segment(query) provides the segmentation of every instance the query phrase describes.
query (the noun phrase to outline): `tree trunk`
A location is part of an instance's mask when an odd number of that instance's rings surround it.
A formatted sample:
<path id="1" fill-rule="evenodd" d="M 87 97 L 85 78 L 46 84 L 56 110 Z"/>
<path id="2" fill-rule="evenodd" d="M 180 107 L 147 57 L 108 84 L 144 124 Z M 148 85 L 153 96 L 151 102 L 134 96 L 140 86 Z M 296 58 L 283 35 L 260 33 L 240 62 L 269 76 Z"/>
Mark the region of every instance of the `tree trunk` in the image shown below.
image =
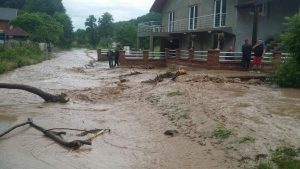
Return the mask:
<path id="1" fill-rule="evenodd" d="M 39 96 L 47 102 L 56 102 L 65 103 L 69 101 L 69 100 L 70 99 L 66 98 L 66 94 L 62 93 L 59 95 L 53 95 L 45 92 L 37 88 L 31 86 L 19 84 L 12 84 L 4 83 L 0 83 L 0 90 L 1 88 L 8 89 L 15 89 L 24 90 L 31 93 L 35 94 Z"/>

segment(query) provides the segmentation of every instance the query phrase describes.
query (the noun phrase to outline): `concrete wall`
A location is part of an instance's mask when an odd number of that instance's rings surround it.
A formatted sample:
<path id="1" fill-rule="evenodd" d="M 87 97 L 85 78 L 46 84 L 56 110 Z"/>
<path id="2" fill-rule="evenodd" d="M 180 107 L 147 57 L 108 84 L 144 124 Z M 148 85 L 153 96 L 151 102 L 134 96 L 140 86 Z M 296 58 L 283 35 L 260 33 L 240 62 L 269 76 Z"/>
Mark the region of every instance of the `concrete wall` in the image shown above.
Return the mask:
<path id="1" fill-rule="evenodd" d="M 283 24 L 285 15 L 286 16 L 290 16 L 299 12 L 299 7 L 300 1 L 296 0 L 274 0 L 271 2 L 269 2 L 268 7 L 268 11 L 266 16 L 260 16 L 259 19 L 259 25 L 258 38 L 264 40 L 264 41 L 270 38 L 278 38 L 283 31 L 285 30 Z M 243 38 L 248 37 L 250 41 L 252 39 L 253 21 L 253 14 L 250 14 L 249 9 L 241 9 L 237 10 L 237 18 L 236 27 L 234 28 L 234 32 L 236 35 L 236 49 L 240 50 L 243 43 Z"/>

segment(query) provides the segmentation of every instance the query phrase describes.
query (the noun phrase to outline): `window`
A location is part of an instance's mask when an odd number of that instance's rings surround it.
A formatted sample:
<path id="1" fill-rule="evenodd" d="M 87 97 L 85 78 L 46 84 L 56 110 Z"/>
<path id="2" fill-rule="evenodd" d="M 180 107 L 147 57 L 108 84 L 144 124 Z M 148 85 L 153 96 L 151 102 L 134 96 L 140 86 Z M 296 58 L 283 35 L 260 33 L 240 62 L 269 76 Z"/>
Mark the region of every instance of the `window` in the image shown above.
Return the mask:
<path id="1" fill-rule="evenodd" d="M 214 22 L 214 27 L 220 27 L 225 26 L 226 16 L 226 0 L 215 0 L 215 5 Z"/>
<path id="2" fill-rule="evenodd" d="M 198 10 L 198 6 L 196 5 L 189 8 L 189 19 L 188 30 L 195 30 L 197 28 L 197 24 Z"/>
<path id="3" fill-rule="evenodd" d="M 168 32 L 173 32 L 174 30 L 174 12 L 169 12 L 168 25 Z"/>

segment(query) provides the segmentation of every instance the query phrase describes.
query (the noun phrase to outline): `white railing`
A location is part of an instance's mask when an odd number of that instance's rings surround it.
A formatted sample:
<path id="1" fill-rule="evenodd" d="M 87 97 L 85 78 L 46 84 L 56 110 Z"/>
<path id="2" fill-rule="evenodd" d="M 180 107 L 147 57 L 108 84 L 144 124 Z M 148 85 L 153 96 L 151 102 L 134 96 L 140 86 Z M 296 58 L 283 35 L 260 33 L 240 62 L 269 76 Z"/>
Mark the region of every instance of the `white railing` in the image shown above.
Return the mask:
<path id="1" fill-rule="evenodd" d="M 169 50 L 169 56 L 167 57 L 172 58 L 176 58 L 176 50 Z"/>
<path id="2" fill-rule="evenodd" d="M 128 51 L 130 52 L 125 52 L 125 55 L 126 59 L 143 59 L 143 51 Z"/>
<path id="3" fill-rule="evenodd" d="M 107 54 L 109 50 L 107 49 L 101 49 L 101 55 L 107 55 Z"/>
<path id="4" fill-rule="evenodd" d="M 290 56 L 290 54 L 288 53 L 282 53 L 281 57 L 281 61 L 284 62 L 288 61 L 287 60 Z"/>
<path id="5" fill-rule="evenodd" d="M 149 21 L 151 22 L 146 22 L 138 24 L 138 33 L 153 32 L 164 32 L 163 29 L 163 28 L 160 22 L 158 21 Z"/>
<path id="6" fill-rule="evenodd" d="M 222 62 L 228 62 L 232 61 L 241 62 L 242 58 L 242 52 L 220 52 L 219 61 Z M 270 53 L 268 52 L 264 54 L 263 59 L 263 63 L 272 63 L 274 59 L 273 57 L 273 53 Z M 290 55 L 287 53 L 282 53 L 282 61 L 286 60 L 286 58 Z M 252 53 L 251 61 L 254 57 L 254 53 Z"/>
<path id="7" fill-rule="evenodd" d="M 164 59 L 165 57 L 165 52 L 149 52 L 149 59 Z"/>
<path id="8" fill-rule="evenodd" d="M 198 60 L 207 61 L 208 53 L 208 51 L 194 51 L 194 55 L 193 59 L 196 60 Z"/>
<path id="9" fill-rule="evenodd" d="M 200 16 L 192 19 L 187 18 L 181 19 L 176 20 L 171 23 L 173 28 L 172 31 L 167 30 L 168 26 L 169 25 L 161 25 L 161 23 L 156 21 L 152 21 L 138 24 L 138 31 L 139 33 L 150 32 L 175 32 L 188 31 L 192 31 L 204 29 L 208 29 L 224 27 L 228 26 L 227 21 L 227 17 L 228 13 L 223 13 L 221 14 L 212 14 Z"/>
<path id="10" fill-rule="evenodd" d="M 187 50 L 180 50 L 180 58 L 183 59 L 188 59 L 189 55 L 189 51 Z"/>

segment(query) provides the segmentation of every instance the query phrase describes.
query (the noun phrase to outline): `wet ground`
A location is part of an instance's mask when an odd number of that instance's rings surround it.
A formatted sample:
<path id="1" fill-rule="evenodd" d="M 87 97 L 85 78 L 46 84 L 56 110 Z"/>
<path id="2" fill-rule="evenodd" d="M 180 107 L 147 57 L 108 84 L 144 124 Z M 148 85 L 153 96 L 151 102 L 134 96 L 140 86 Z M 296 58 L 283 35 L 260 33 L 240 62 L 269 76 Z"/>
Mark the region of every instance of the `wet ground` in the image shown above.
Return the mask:
<path id="1" fill-rule="evenodd" d="M 274 89 L 267 85 L 254 80 L 242 82 L 237 79 L 228 80 L 223 77 L 249 76 L 253 74 L 247 72 L 190 70 L 187 75 L 179 77 L 176 82 L 168 79 L 156 84 L 146 84 L 141 82 L 152 78 L 161 73 L 165 73 L 167 69 L 154 70 L 130 69 L 125 68 L 107 69 L 107 63 L 95 63 L 95 67 L 90 67 L 91 63 L 96 57 L 96 52 L 82 49 L 72 49 L 74 50 L 54 53 L 55 58 L 48 60 L 36 65 L 28 66 L 0 75 L 0 82 L 19 83 L 35 86 L 51 93 L 66 93 L 72 100 L 66 104 L 45 103 L 38 97 L 29 93 L 17 90 L 6 90 L 0 89 L 0 132 L 15 124 L 25 122 L 30 116 L 38 124 L 46 128 L 63 127 L 88 129 L 99 128 L 110 128 L 112 133 L 103 135 L 94 140 L 92 146 L 86 146 L 76 151 L 63 148 L 33 129 L 25 127 L 18 129 L 0 140 L 0 169 L 52 169 L 56 168 L 75 169 L 88 168 L 92 169 L 107 168 L 138 169 L 142 168 L 185 169 L 203 168 L 208 169 L 220 169 L 250 167 L 256 164 L 256 157 L 260 154 L 267 154 L 269 150 L 283 144 L 289 144 L 300 147 L 300 90 L 290 89 Z M 233 131 L 233 135 L 224 140 L 217 139 L 212 136 L 215 129 L 220 126 L 224 126 Z M 163 134 L 167 129 L 175 129 L 179 131 L 179 135 L 172 137 L 168 137 Z M 239 139 L 245 136 L 255 137 L 255 142 L 239 143 Z M 143 74 L 131 76 L 119 76 L 129 74 L 137 70 Z"/>

